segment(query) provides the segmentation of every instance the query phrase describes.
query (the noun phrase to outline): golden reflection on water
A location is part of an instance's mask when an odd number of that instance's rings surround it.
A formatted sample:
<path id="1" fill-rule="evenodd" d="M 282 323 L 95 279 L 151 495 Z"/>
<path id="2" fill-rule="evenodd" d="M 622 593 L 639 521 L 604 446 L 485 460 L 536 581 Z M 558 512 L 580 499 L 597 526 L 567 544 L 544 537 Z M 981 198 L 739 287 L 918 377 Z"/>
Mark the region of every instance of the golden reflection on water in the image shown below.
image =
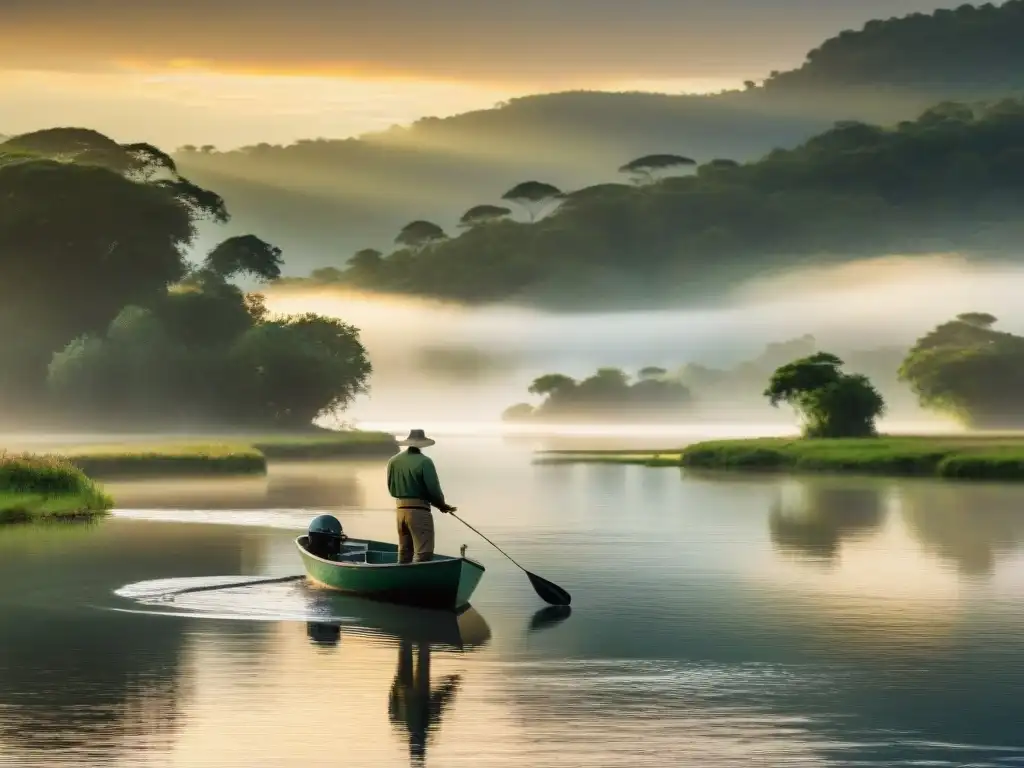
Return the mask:
<path id="1" fill-rule="evenodd" d="M 984 585 L 995 569 L 997 554 L 1012 552 L 1024 538 L 1024 517 L 1019 513 L 1020 489 L 1004 486 L 938 484 L 934 482 L 825 478 L 777 480 L 767 520 L 774 553 L 763 552 L 746 569 L 749 578 L 780 590 L 793 613 L 821 626 L 825 640 L 854 654 L 880 653 L 926 656 L 948 646 L 964 621 L 964 613 L 974 602 L 969 592 L 971 578 Z M 988 583 L 986 591 L 1006 594 L 1005 588 Z"/>
<path id="2" fill-rule="evenodd" d="M 295 582 L 264 589 L 194 593 L 167 606 L 188 618 L 105 612 L 122 586 L 156 579 L 296 574 L 292 528 L 304 528 L 312 501 L 342 510 L 347 531 L 378 538 L 393 538 L 394 515 L 386 513 L 380 462 L 275 467 L 266 479 L 116 485 L 158 519 L 216 520 L 215 512 L 247 525 L 157 523 L 115 518 L 93 527 L 0 530 L 0 764 L 33 767 L 159 768 L 370 765 L 455 765 L 594 767 L 630 765 L 776 765 L 895 764 L 912 759 L 992 765 L 992 744 L 1015 750 L 1019 740 L 1024 520 L 1020 487 L 840 478 L 725 478 L 624 466 L 535 466 L 484 443 L 435 451 L 469 517 L 527 565 L 574 592 L 572 617 L 530 614 L 539 607 L 523 576 L 450 520 L 438 519 L 439 552 L 468 540 L 489 569 L 474 600 L 494 639 L 459 652 L 434 621 L 429 634 L 407 622 L 371 633 L 367 616 L 319 611 L 321 596 Z M 276 486 L 281 508 L 266 503 Z"/>
<path id="3" fill-rule="evenodd" d="M 226 653 L 222 640 L 205 632 L 194 635 L 188 651 L 185 672 L 194 693 L 173 749 L 173 765 L 194 766 L 228 742 L 231 746 L 231 765 L 269 765 L 268 755 L 288 755 L 289 764 L 311 766 L 405 764 L 412 755 L 427 753 L 441 764 L 463 742 L 487 743 L 510 738 L 508 721 L 485 674 L 471 670 L 460 653 L 408 639 L 385 640 L 342 631 L 337 646 L 312 641 L 302 623 L 275 624 L 260 655 L 232 663 L 236 651 Z"/>

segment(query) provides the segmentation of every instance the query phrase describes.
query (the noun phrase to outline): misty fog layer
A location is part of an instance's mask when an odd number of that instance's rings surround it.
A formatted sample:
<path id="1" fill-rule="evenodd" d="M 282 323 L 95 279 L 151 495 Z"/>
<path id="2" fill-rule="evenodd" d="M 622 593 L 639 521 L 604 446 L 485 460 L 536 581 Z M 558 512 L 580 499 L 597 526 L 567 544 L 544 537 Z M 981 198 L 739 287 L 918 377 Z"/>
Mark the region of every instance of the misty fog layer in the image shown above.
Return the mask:
<path id="1" fill-rule="evenodd" d="M 359 423 L 401 429 L 413 424 L 450 430 L 496 424 L 504 407 L 530 399 L 526 388 L 537 375 L 554 371 L 581 378 L 604 366 L 620 367 L 631 373 L 649 364 L 672 370 L 691 362 L 725 368 L 756 357 L 766 345 L 813 333 L 823 349 L 864 350 L 891 345 L 908 346 L 932 327 L 964 311 L 986 311 L 998 316 L 1002 328 L 1012 332 L 1024 329 L 1024 310 L 1019 297 L 1024 281 L 1024 268 L 974 264 L 953 254 L 927 257 L 891 257 L 778 275 L 741 286 L 716 309 L 590 314 L 550 314 L 518 307 L 469 308 L 424 301 L 326 291 L 308 292 L 282 291 L 268 293 L 269 308 L 280 313 L 312 311 L 341 318 L 359 327 L 375 368 L 371 397 L 361 398 L 345 417 Z M 950 422 L 910 407 L 891 413 L 882 428 L 950 429 Z M 735 421 L 739 424 L 775 423 L 767 432 L 786 431 L 766 403 L 761 407 L 736 408 Z M 695 421 L 703 416 L 698 405 Z"/>

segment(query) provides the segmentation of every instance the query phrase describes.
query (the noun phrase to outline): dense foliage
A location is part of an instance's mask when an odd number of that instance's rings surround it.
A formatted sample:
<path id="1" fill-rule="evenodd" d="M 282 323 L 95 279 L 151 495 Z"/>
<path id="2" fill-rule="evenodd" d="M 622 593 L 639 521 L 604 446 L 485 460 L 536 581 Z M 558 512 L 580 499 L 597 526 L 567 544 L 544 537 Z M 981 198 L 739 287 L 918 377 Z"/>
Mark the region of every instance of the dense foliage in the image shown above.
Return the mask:
<path id="1" fill-rule="evenodd" d="M 312 315 L 267 319 L 262 302 L 215 276 L 207 275 L 195 286 L 182 287 L 163 296 L 149 308 L 130 306 L 121 311 L 103 335 L 87 334 L 72 341 L 52 358 L 47 382 L 57 405 L 74 415 L 87 415 L 99 424 L 126 423 L 140 425 L 196 424 L 294 428 L 308 427 L 315 418 L 342 411 L 358 393 L 364 392 L 371 367 L 356 329 L 339 320 Z"/>
<path id="2" fill-rule="evenodd" d="M 93 131 L 81 129 L 54 129 L 13 137 L 0 145 L 0 195 L 6 201 L 0 213 L 0 337 L 7 340 L 0 353 L 0 387 L 6 393 L 31 393 L 39 386 L 51 353 L 78 333 L 103 327 L 125 304 L 151 301 L 187 273 L 184 251 L 193 242 L 200 219 L 227 220 L 223 200 L 178 175 L 173 160 L 149 145 L 120 145 Z"/>
<path id="3" fill-rule="evenodd" d="M 342 322 L 313 315 L 291 318 L 268 318 L 261 296 L 243 292 L 230 281 L 240 275 L 268 281 L 281 275 L 282 250 L 253 235 L 231 236 L 210 250 L 202 264 L 193 267 L 185 258 L 201 221 L 226 222 L 229 214 L 220 196 L 181 177 L 172 158 L 146 143 L 121 145 L 94 131 L 65 127 L 18 136 L 0 144 L 0 191 L 6 202 L 0 214 L 0 319 L 0 398 L 9 413 L 54 412 L 101 427 L 117 424 L 182 425 L 185 420 L 266 426 L 307 426 L 314 417 L 342 409 L 364 388 L 371 369 L 356 329 Z"/>
<path id="4" fill-rule="evenodd" d="M 818 352 L 813 355 L 795 360 L 780 367 L 774 372 L 763 394 L 774 407 L 783 402 L 790 405 L 799 416 L 804 436 L 814 438 L 868 437 L 876 434 L 875 422 L 885 411 L 885 401 L 867 378 L 860 374 L 848 374 L 841 370 L 842 360 L 828 352 Z"/>
<path id="5" fill-rule="evenodd" d="M 705 163 L 689 176 L 668 178 L 644 185 L 604 184 L 563 195 L 534 181 L 518 185 L 548 204 L 558 198 L 559 207 L 531 224 L 504 218 L 483 223 L 427 249 L 401 249 L 375 263 L 371 271 L 356 265 L 339 273 L 340 281 L 362 288 L 413 293 L 471 302 L 521 299 L 565 305 L 580 297 L 587 301 L 696 299 L 739 280 L 775 267 L 797 265 L 812 257 L 820 262 L 896 252 L 907 253 L 962 249 L 999 253 L 1008 252 L 1020 233 L 1018 210 L 1024 199 L 1024 102 L 1006 101 L 978 110 L 959 104 L 943 104 L 891 129 L 851 121 L 839 125 L 792 150 L 777 150 L 758 162 L 739 166 L 721 161 Z"/>
<path id="6" fill-rule="evenodd" d="M 771 74 L 764 86 L 771 91 L 840 88 L 844 86 L 897 86 L 910 90 L 962 88 L 973 92 L 1024 89 L 1024 48 L 1020 44 L 1024 31 L 1024 0 L 1009 0 L 998 5 L 991 3 L 976 6 L 964 4 L 956 9 L 939 9 L 929 14 L 916 13 L 900 18 L 870 21 L 859 31 L 845 31 L 808 53 L 805 64 L 796 70 Z"/>
<path id="7" fill-rule="evenodd" d="M 922 406 L 957 418 L 970 427 L 994 429 L 1024 427 L 1024 337 L 993 329 L 997 318 L 985 313 L 966 313 L 937 327 L 919 339 L 910 351 L 900 369 L 900 377 L 912 387 Z"/>
<path id="8" fill-rule="evenodd" d="M 569 92 L 522 97 L 485 109 L 445 118 L 424 118 L 415 124 L 353 139 L 308 139 L 284 147 L 265 144 L 224 152 L 195 148 L 177 155 L 190 174 L 224 193 L 242 227 L 256 227 L 287 250 L 291 267 L 305 274 L 316 267 L 341 268 L 351 253 L 368 244 L 387 245 L 404 222 L 423 217 L 452 232 L 461 213 L 479 204 L 498 203 L 508 183 L 535 178 L 571 191 L 626 178 L 614 169 L 650 153 L 686 156 L 712 167 L 714 158 L 753 161 L 777 147 L 792 147 L 839 121 L 851 118 L 888 125 L 914 117 L 927 107 L 946 100 L 995 100 L 1020 93 L 1024 79 L 1021 0 L 992 4 L 870 22 L 862 30 L 842 32 L 808 54 L 807 64 L 792 72 L 775 73 L 760 85 L 764 73 L 752 72 L 748 89 L 702 96 L 637 93 Z M 605 287 L 620 288 L 615 280 L 596 277 L 605 267 L 581 252 L 572 261 L 588 261 L 588 270 L 578 279 L 598 284 L 577 289 L 593 305 Z M 743 274 L 755 271 L 763 258 L 754 252 L 735 269 Z M 779 207 L 799 217 L 800 203 L 792 199 Z M 930 237 L 927 221 L 912 232 Z M 626 249 L 613 246 L 620 266 Z M 820 208 L 812 205 L 804 219 L 811 219 Z M 551 303 L 562 301 L 553 290 Z M 483 283 L 476 295 L 487 295 Z"/>
<path id="9" fill-rule="evenodd" d="M 687 410 L 692 401 L 691 392 L 679 382 L 666 378 L 662 369 L 644 369 L 634 382 L 623 371 L 613 368 L 601 368 L 591 376 L 579 381 L 562 374 L 546 374 L 534 380 L 529 389 L 529 393 L 544 399 L 536 407 L 527 403 L 517 404 L 506 410 L 503 417 L 506 421 L 542 421 L 547 423 L 581 421 L 622 421 L 635 422 L 654 421 L 663 422 L 680 421 L 689 417 Z"/>

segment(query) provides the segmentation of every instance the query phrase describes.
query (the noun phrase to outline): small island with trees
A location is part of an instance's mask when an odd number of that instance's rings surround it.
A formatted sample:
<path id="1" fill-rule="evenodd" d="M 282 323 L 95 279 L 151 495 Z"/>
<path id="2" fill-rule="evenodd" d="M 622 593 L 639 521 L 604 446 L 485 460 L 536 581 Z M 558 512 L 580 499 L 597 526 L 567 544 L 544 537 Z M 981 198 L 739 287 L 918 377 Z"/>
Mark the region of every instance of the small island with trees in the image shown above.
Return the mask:
<path id="1" fill-rule="evenodd" d="M 769 379 L 762 394 L 772 406 L 788 405 L 797 417 L 801 433 L 799 438 L 763 438 L 699 442 L 675 451 L 610 451 L 594 452 L 554 451 L 543 453 L 543 462 L 613 462 L 714 470 L 827 472 L 973 479 L 1024 480 L 1024 436 L 984 432 L 1020 429 L 1024 422 L 1024 337 L 995 329 L 997 319 L 988 313 L 972 312 L 959 315 L 922 336 L 907 353 L 897 373 L 924 408 L 956 418 L 969 430 L 962 435 L 922 436 L 879 435 L 875 423 L 886 412 L 885 400 L 866 376 L 843 371 L 843 360 L 827 352 L 818 352 L 780 365 Z"/>

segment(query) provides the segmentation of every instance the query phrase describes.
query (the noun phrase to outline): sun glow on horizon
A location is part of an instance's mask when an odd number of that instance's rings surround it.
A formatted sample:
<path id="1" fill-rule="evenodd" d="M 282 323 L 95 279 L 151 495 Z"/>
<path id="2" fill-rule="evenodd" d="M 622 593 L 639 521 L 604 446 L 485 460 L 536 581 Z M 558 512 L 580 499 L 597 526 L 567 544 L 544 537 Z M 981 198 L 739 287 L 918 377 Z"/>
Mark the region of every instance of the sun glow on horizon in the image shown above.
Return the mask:
<path id="1" fill-rule="evenodd" d="M 94 128 L 118 140 L 144 139 L 172 149 L 184 144 L 214 145 L 223 150 L 261 143 L 285 144 L 308 138 L 349 138 L 430 117 L 443 117 L 490 108 L 515 97 L 568 90 L 703 94 L 736 88 L 738 83 L 728 78 L 697 78 L 577 82 L 491 82 L 418 75 L 405 70 L 383 68 L 376 64 L 341 64 L 328 62 L 291 67 L 244 62 L 229 65 L 197 59 L 185 58 L 159 62 L 118 59 L 106 67 L 80 72 L 52 70 L 0 70 L 0 94 L 9 109 L 0 133 L 9 135 L 60 125 L 81 125 Z"/>
<path id="2" fill-rule="evenodd" d="M 446 117 L 472 110 L 491 108 L 497 103 L 527 92 L 465 82 L 360 74 L 226 72 L 199 68 L 190 59 L 165 68 L 145 68 L 123 61 L 118 69 L 87 72 L 24 70 L 0 71 L 0 96 L 9 108 L 0 132 L 9 135 L 61 125 L 86 125 L 122 141 L 143 139 L 171 149 L 184 144 L 214 145 L 223 150 L 261 143 L 287 144 L 314 137 L 347 138 L 410 123 L 427 116 Z"/>

